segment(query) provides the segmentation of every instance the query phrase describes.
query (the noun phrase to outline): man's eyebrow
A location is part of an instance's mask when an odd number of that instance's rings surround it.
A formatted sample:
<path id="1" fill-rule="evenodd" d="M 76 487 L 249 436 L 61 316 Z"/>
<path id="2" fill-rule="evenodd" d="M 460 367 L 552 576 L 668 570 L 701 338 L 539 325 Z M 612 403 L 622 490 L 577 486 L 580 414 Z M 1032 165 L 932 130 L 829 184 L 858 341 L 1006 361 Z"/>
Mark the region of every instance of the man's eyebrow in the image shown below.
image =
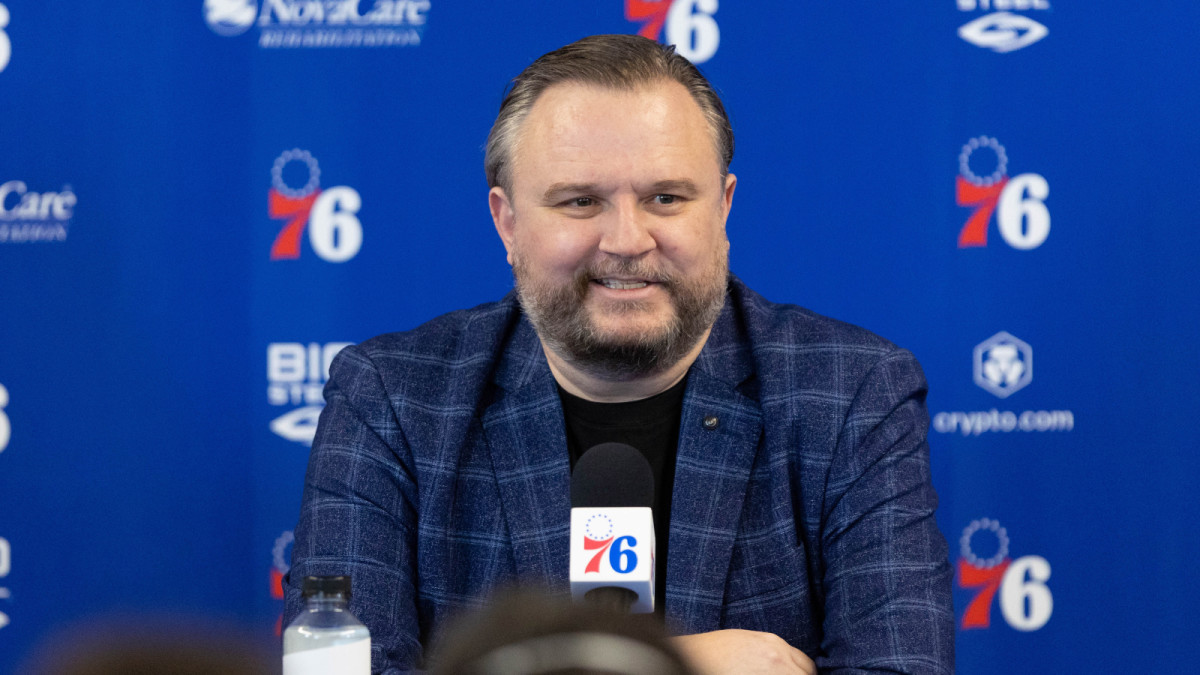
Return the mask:
<path id="1" fill-rule="evenodd" d="M 581 183 L 559 182 L 551 185 L 543 194 L 542 201 L 546 204 L 554 204 L 569 196 L 592 194 L 599 190 L 599 186 L 594 183 Z M 695 183 L 687 179 L 670 179 L 655 182 L 650 187 L 649 192 L 656 194 L 666 193 L 687 196 L 693 196 L 699 192 Z"/>
<path id="2" fill-rule="evenodd" d="M 662 193 L 681 194 L 688 196 L 695 195 L 698 191 L 697 187 L 692 181 L 685 179 L 679 179 L 677 180 L 665 180 L 654 183 L 651 189 L 656 194 Z"/>
<path id="3" fill-rule="evenodd" d="M 559 182 L 551 185 L 543 194 L 543 203 L 556 203 L 568 195 L 574 195 L 592 193 L 596 191 L 597 187 L 595 183 L 573 183 Z"/>

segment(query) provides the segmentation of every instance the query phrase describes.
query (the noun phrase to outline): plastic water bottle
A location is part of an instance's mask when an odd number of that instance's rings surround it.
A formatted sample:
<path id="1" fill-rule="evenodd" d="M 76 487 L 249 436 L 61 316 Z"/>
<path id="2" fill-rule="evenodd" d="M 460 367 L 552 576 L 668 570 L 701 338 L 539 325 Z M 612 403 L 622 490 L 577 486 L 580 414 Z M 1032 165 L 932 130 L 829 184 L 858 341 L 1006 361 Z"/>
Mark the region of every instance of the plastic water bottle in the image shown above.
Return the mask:
<path id="1" fill-rule="evenodd" d="M 349 612 L 348 604 L 351 593 L 351 579 L 346 576 L 318 577 L 308 576 L 303 581 L 302 596 L 306 604 L 303 610 L 287 628 L 283 636 L 283 675 L 370 675 L 370 638 L 368 629 Z"/>

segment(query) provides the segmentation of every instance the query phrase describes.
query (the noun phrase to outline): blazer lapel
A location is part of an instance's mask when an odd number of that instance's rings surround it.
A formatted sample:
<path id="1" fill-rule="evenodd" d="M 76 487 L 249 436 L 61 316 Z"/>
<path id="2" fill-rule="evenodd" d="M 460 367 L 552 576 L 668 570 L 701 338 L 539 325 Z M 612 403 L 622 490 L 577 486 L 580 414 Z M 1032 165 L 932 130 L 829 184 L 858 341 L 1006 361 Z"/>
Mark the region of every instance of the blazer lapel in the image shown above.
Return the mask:
<path id="1" fill-rule="evenodd" d="M 671 628 L 685 634 L 720 629 L 729 567 L 750 475 L 763 431 L 760 403 L 743 394 L 739 387 L 753 374 L 747 341 L 740 339 L 727 305 L 690 374 L 684 401 L 672 499 L 668 554 L 666 612 Z"/>
<path id="2" fill-rule="evenodd" d="M 482 421 L 510 535 L 519 578 L 526 582 L 538 580 L 553 591 L 566 592 L 569 579 L 569 462 L 561 405 L 555 384 L 536 335 L 527 321 L 521 320 L 497 369 L 495 380 L 498 386 L 496 398 L 484 411 Z"/>

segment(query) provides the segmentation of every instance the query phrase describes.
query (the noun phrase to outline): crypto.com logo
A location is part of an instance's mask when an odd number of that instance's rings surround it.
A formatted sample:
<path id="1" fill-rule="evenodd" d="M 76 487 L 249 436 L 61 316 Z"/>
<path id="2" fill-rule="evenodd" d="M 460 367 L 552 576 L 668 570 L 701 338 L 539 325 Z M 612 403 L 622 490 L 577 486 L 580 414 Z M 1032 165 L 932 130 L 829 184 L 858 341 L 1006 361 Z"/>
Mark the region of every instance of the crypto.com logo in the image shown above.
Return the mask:
<path id="1" fill-rule="evenodd" d="M 986 48 L 998 53 L 1005 53 L 1021 49 L 1043 39 L 1049 32 L 1047 27 L 1030 18 L 1005 11 L 996 11 L 973 20 L 959 28 L 958 33 L 963 40 L 982 48 Z M 990 10 L 1049 10 L 1051 5 L 1045 0 L 958 0 L 959 11 Z"/>
<path id="2" fill-rule="evenodd" d="M 275 161 L 271 172 L 272 184 L 268 194 L 268 211 L 271 218 L 287 222 L 276 237 L 270 252 L 270 260 L 299 259 L 301 237 L 307 227 L 309 243 L 317 256 L 329 262 L 340 263 L 352 259 L 361 249 L 363 236 L 361 223 L 355 215 L 361 207 L 362 201 L 358 191 L 346 186 L 339 186 L 323 191 L 319 188 L 321 173 L 316 159 L 307 151 L 296 148 L 282 153 Z M 284 177 L 294 169 L 306 175 L 298 187 L 292 187 Z"/>
<path id="3" fill-rule="evenodd" d="M 974 352 L 974 379 L 976 384 L 999 398 L 1006 398 L 1031 383 L 1033 376 L 1033 350 L 1029 344 L 1002 330 L 976 346 Z"/>
<path id="4" fill-rule="evenodd" d="M 253 24 L 258 14 L 258 9 L 255 0 L 205 0 L 204 5 L 205 18 L 211 29 L 218 34 L 224 36 L 235 36 L 246 32 Z"/>
<path id="5" fill-rule="evenodd" d="M 627 21 L 644 24 L 637 34 L 658 41 L 665 28 L 664 43 L 674 45 L 677 52 L 695 64 L 706 62 L 714 56 L 719 46 L 720 38 L 719 26 L 713 16 L 718 10 L 718 0 L 625 0 L 625 16 Z"/>
<path id="6" fill-rule="evenodd" d="M 1040 174 L 1024 173 L 1010 179 L 1007 174 L 1008 157 L 1005 148 L 994 138 L 985 136 L 970 139 L 962 148 L 959 157 L 959 175 L 956 180 L 956 204 L 975 209 L 959 233 L 957 248 L 987 247 L 988 227 L 994 211 L 999 232 L 1006 243 L 1019 250 L 1029 250 L 1039 247 L 1047 239 L 1050 229 L 1050 214 L 1044 202 L 1049 193 L 1048 181 Z"/>
<path id="7" fill-rule="evenodd" d="M 4 71 L 10 61 L 11 55 L 11 42 L 4 30 L 9 25 L 10 13 L 4 4 L 0 4 L 0 72 Z"/>
<path id="8" fill-rule="evenodd" d="M 1049 563 L 1042 556 L 1028 555 L 1012 561 L 1009 557 L 1010 542 L 1006 529 L 996 520 L 984 518 L 970 522 L 960 537 L 960 557 L 957 567 L 959 587 L 965 589 L 976 588 L 980 589 L 964 610 L 961 625 L 962 630 L 990 628 L 992 601 L 998 590 L 1000 594 L 999 606 L 1005 621 L 1014 629 L 1027 632 L 1041 629 L 1048 621 L 1053 611 L 1053 597 L 1046 583 L 1052 574 Z M 988 544 L 989 557 L 983 558 L 976 550 Z"/>

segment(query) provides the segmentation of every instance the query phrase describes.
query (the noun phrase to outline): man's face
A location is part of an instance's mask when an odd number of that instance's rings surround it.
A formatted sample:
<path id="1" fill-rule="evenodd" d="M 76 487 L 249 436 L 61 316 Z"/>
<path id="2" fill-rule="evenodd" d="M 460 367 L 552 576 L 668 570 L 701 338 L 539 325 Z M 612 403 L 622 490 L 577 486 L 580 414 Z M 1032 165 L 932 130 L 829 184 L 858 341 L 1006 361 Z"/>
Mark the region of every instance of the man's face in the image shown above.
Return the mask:
<path id="1" fill-rule="evenodd" d="M 700 109 L 681 84 L 665 81 L 626 91 L 575 83 L 558 84 L 546 90 L 527 114 L 513 147 L 511 195 L 495 187 L 490 196 L 491 211 L 513 267 L 520 300 L 543 341 L 563 359 L 596 375 L 617 378 L 637 377 L 670 368 L 705 337 L 724 301 L 728 250 L 725 228 L 736 180 L 731 174 L 723 183 L 713 135 Z"/>

